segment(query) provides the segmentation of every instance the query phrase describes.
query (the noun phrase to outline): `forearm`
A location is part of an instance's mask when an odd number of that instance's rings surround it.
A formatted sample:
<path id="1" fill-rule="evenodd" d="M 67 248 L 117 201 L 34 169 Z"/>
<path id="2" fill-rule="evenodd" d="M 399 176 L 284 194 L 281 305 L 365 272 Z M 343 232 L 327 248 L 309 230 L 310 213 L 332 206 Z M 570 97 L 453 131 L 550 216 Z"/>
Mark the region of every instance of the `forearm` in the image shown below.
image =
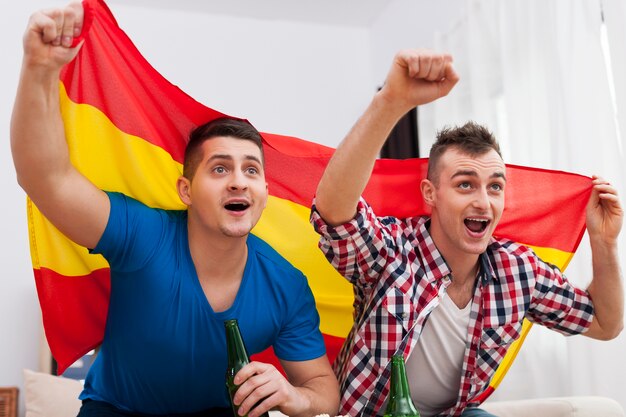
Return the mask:
<path id="1" fill-rule="evenodd" d="M 589 336 L 601 339 L 611 339 L 619 335 L 624 325 L 624 293 L 623 280 L 619 263 L 618 248 L 617 243 L 608 243 L 591 240 L 593 275 L 593 280 L 587 289 L 594 304 L 594 315 L 595 327 L 598 332 Z"/>
<path id="2" fill-rule="evenodd" d="M 328 375 L 315 378 L 296 388 L 305 400 L 302 404 L 302 408 L 295 413 L 289 415 L 292 417 L 308 417 L 321 414 L 327 414 L 334 417 L 337 413 L 339 408 L 339 390 L 335 375 Z"/>
<path id="3" fill-rule="evenodd" d="M 50 186 L 59 176 L 71 168 L 70 160 L 61 117 L 59 99 L 59 75 L 57 71 L 26 65 L 22 69 L 11 121 L 11 145 L 18 181 L 31 198 L 37 199 L 42 193 L 51 193 Z"/>
<path id="4" fill-rule="evenodd" d="M 451 64 L 451 56 L 424 50 L 404 50 L 399 52 L 395 56 L 383 87 L 376 95 L 365 112 L 339 146 L 328 165 L 318 187 L 316 197 L 316 207 L 320 215 L 328 224 L 336 226 L 350 220 L 356 212 L 357 203 L 370 177 L 376 159 L 390 132 L 400 118 L 413 107 L 428 103 L 448 94 L 459 79 Z"/>
<path id="5" fill-rule="evenodd" d="M 366 186 L 379 153 L 389 134 L 397 122 L 408 109 L 404 109 L 385 99 L 384 94 L 378 93 L 374 98 L 366 110 L 339 146 L 330 161 L 318 185 L 316 196 L 316 207 L 322 217 L 328 224 L 336 226 L 350 220 L 355 214 L 358 201 Z"/>

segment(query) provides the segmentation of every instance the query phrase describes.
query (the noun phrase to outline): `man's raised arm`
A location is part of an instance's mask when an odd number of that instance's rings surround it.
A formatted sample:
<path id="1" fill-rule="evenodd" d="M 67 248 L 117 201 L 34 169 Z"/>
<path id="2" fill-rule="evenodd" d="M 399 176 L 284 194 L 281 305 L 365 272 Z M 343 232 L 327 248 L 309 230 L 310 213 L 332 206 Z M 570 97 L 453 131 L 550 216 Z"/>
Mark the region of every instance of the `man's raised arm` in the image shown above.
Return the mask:
<path id="1" fill-rule="evenodd" d="M 601 178 L 593 177 L 593 189 L 586 210 L 586 222 L 592 254 L 593 278 L 588 290 L 594 305 L 594 318 L 589 329 L 584 335 L 595 339 L 608 340 L 617 337 L 624 327 L 624 289 L 620 266 L 617 241 L 623 222 L 624 212 L 617 194 L 617 190 L 608 182 Z"/>
<path id="2" fill-rule="evenodd" d="M 110 208 L 108 197 L 77 171 L 71 164 L 60 111 L 59 94 L 59 77 L 62 67 L 74 59 L 80 47 L 71 48 L 72 42 L 81 32 L 83 20 L 83 9 L 81 3 L 73 3 L 64 8 L 38 12 L 31 16 L 23 39 L 24 53 L 22 68 L 11 123 L 11 146 L 18 182 L 41 211 L 57 228 L 76 243 L 91 248 L 96 245 L 105 228 Z"/>
<path id="3" fill-rule="evenodd" d="M 399 119 L 412 108 L 435 100 L 448 94 L 459 79 L 452 66 L 452 58 L 448 55 L 425 50 L 404 50 L 395 55 L 384 86 L 375 96 L 366 110 L 336 150 L 327 167 L 318 186 L 316 197 L 316 207 L 322 218 L 331 225 L 343 224 L 354 217 L 358 201 L 370 177 L 376 159 L 387 137 Z"/>

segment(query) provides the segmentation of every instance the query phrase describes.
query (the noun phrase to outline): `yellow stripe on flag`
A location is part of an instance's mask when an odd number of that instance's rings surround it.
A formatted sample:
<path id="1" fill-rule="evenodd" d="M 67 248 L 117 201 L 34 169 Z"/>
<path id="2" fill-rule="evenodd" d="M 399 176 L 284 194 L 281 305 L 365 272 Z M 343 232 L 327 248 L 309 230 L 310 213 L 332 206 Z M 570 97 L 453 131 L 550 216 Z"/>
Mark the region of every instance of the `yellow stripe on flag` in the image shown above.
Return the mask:
<path id="1" fill-rule="evenodd" d="M 170 209 L 186 209 L 176 193 L 175 184 L 182 171 L 182 165 L 172 159 L 169 153 L 139 137 L 127 134 L 118 129 L 103 112 L 90 105 L 73 103 L 68 97 L 62 83 L 60 88 L 62 116 L 67 126 L 73 127 L 65 132 L 73 162 L 75 167 L 101 189 L 121 192 L 138 200 L 149 206 Z"/>
<path id="2" fill-rule="evenodd" d="M 529 245 L 525 245 L 533 250 L 539 258 L 540 258 L 545 262 L 547 262 L 556 266 L 563 272 L 567 266 L 572 258 L 574 254 L 569 252 L 562 251 L 557 249 L 546 247 L 542 247 Z"/>
<path id="3" fill-rule="evenodd" d="M 88 274 L 95 270 L 103 268 L 108 268 L 108 264 L 102 256 L 89 254 L 87 249 L 74 243 L 67 238 L 41 214 L 37 207 L 29 201 L 28 213 L 32 226 L 32 230 L 36 230 L 36 237 L 31 233 L 30 245 L 34 268 L 40 268 L 42 267 L 53 270 L 58 273 L 67 276 L 83 276 Z"/>
<path id="4" fill-rule="evenodd" d="M 65 124 L 73 127 L 65 132 L 73 163 L 81 173 L 102 189 L 122 192 L 155 207 L 174 209 L 185 209 L 184 205 L 177 196 L 175 184 L 182 171 L 182 165 L 172 159 L 166 151 L 145 141 L 141 138 L 127 134 L 121 131 L 98 109 L 90 105 L 73 103 L 68 97 L 62 83 L 60 83 L 60 95 L 62 114 Z M 30 245 L 34 268 L 44 267 L 66 276 L 80 276 L 89 274 L 93 270 L 108 267 L 108 263 L 100 255 L 90 255 L 86 249 L 70 241 L 50 223 L 33 204 L 29 202 L 29 216 L 36 234 L 31 234 Z"/>
<path id="5" fill-rule="evenodd" d="M 330 264 L 318 248 L 319 235 L 315 232 L 309 220 L 310 209 L 299 204 L 270 195 L 267 206 L 253 233 L 267 242 L 293 265 L 306 275 L 315 298 L 317 306 L 321 319 L 320 330 L 326 334 L 339 337 L 346 337 L 353 323 L 352 312 L 353 295 L 352 287 Z"/>

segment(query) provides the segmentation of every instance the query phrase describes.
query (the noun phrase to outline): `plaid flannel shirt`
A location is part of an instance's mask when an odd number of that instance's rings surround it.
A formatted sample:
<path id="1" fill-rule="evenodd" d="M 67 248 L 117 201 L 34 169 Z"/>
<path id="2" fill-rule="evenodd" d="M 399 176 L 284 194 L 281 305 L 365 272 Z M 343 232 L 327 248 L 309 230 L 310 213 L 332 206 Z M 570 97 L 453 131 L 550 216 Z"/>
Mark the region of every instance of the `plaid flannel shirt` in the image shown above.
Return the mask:
<path id="1" fill-rule="evenodd" d="M 340 414 L 355 416 L 377 416 L 389 392 L 390 361 L 393 354 L 402 352 L 406 358 L 416 344 L 428 316 L 439 304 L 451 280 L 451 271 L 429 235 L 429 217 L 401 219 L 391 217 L 377 218 L 365 201 L 361 198 L 354 220 L 334 228 L 325 223 L 313 205 L 310 221 L 321 236 L 319 246 L 332 265 L 354 285 L 354 324 L 333 366 L 339 380 L 342 395 Z M 489 386 L 489 382 L 513 341 L 519 338 L 524 318 L 568 335 L 584 332 L 590 326 L 594 307 L 587 293 L 572 286 L 557 268 L 540 260 L 533 251 L 512 241 L 492 238 L 487 250 L 479 258 L 480 270 L 471 308 L 468 339 L 464 357 L 458 400 L 454 406 L 442 412 L 440 416 L 459 416 L 466 407 L 480 404 L 474 399 Z"/>

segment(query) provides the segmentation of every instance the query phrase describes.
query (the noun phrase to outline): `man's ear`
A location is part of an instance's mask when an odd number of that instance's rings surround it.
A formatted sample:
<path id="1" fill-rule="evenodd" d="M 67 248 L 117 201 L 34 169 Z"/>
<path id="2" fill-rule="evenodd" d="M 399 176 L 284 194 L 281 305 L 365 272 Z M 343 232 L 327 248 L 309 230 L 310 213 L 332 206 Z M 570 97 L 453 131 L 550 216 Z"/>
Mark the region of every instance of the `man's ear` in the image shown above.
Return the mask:
<path id="1" fill-rule="evenodd" d="M 190 206 L 191 204 L 191 181 L 187 178 L 183 176 L 180 176 L 177 181 L 177 191 L 180 199 L 185 205 Z"/>
<path id="2" fill-rule="evenodd" d="M 432 207 L 435 205 L 436 199 L 435 187 L 433 183 L 427 179 L 423 179 L 420 184 L 420 187 L 423 199 L 426 205 Z"/>

